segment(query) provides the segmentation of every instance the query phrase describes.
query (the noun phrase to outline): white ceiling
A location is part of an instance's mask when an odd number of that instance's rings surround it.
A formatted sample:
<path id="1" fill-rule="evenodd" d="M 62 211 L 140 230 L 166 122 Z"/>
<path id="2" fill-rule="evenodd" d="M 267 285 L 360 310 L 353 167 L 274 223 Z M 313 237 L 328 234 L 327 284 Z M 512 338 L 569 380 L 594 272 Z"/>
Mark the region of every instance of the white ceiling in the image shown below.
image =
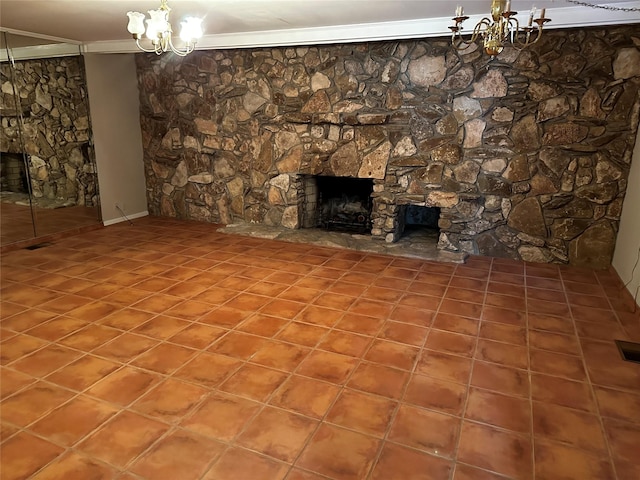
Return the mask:
<path id="1" fill-rule="evenodd" d="M 201 48 L 221 48 L 334 42 L 447 35 L 456 2 L 464 6 L 465 14 L 472 16 L 467 28 L 471 28 L 471 22 L 489 13 L 490 0 L 214 0 L 168 0 L 174 27 L 184 15 L 204 16 L 205 37 L 197 44 Z M 126 29 L 126 13 L 131 10 L 144 12 L 159 7 L 160 0 L 0 0 L 0 28 L 14 33 L 27 32 L 83 44 L 85 50 L 91 52 L 137 51 Z M 605 24 L 640 23 L 640 12 L 618 12 L 572 5 L 565 0 L 512 0 L 512 10 L 521 11 L 519 17 L 524 20 L 533 3 L 538 8 L 547 8 L 547 17 L 552 18 L 550 28 Z M 640 8 L 640 0 L 619 0 L 612 2 L 585 0 L 596 4 Z"/>

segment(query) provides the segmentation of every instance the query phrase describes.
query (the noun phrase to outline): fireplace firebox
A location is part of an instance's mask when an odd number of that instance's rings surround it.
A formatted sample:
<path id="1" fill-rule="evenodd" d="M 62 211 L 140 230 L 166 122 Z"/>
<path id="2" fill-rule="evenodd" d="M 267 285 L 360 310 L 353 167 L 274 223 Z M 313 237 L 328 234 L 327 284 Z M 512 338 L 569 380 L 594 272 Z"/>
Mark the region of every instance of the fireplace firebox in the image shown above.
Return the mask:
<path id="1" fill-rule="evenodd" d="M 305 188 L 305 197 L 302 226 L 306 228 L 323 228 L 329 230 L 344 231 L 365 234 L 370 234 L 372 226 L 371 221 L 373 180 L 345 177 L 321 176 L 305 176 L 304 180 Z"/>

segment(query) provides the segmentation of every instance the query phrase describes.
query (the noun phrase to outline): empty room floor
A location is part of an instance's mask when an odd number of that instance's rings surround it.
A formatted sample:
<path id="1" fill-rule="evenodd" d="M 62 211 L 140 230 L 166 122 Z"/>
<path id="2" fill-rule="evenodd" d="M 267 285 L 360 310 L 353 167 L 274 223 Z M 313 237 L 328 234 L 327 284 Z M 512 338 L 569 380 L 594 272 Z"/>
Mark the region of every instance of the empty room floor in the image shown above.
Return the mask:
<path id="1" fill-rule="evenodd" d="M 441 263 L 218 233 L 214 225 L 150 217 L 65 238 L 37 250 L 16 250 L 2 255 L 1 314 L 1 475 L 3 480 L 26 479 L 360 480 L 640 479 L 640 364 L 624 361 L 613 340 L 640 341 L 640 319 L 615 273 L 472 256 L 465 264 Z"/>

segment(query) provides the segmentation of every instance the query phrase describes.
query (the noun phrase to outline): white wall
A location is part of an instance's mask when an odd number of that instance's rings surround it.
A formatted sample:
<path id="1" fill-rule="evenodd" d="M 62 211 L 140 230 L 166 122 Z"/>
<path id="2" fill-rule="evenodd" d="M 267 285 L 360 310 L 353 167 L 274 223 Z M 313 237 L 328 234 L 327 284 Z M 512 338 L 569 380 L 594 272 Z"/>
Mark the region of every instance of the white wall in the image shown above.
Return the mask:
<path id="1" fill-rule="evenodd" d="M 624 202 L 614 256 L 612 264 L 619 275 L 624 282 L 629 282 L 628 288 L 638 304 L 640 300 L 640 265 L 636 268 L 632 279 L 632 273 L 638 257 L 640 248 L 640 129 L 639 127 L 628 180 L 628 187 Z"/>
<path id="2" fill-rule="evenodd" d="M 125 220 L 122 214 L 116 207 L 116 203 L 122 208 L 128 218 L 135 218 L 147 215 L 146 187 L 143 163 L 143 151 L 140 125 L 139 98 L 134 54 L 85 54 L 85 64 L 94 143 L 98 174 L 103 222 L 107 225 Z"/>

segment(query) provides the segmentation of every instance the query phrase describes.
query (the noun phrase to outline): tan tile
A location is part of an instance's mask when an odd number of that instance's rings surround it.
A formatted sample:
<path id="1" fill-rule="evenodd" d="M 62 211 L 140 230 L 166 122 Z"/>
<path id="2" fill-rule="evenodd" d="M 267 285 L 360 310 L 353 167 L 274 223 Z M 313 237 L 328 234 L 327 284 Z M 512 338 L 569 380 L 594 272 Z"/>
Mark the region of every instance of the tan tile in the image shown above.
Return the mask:
<path id="1" fill-rule="evenodd" d="M 287 374 L 274 370 L 258 366 L 246 364 L 242 367 L 220 386 L 220 390 L 256 400 L 264 402 L 284 381 L 287 377 Z"/>
<path id="2" fill-rule="evenodd" d="M 172 373 L 182 366 L 196 354 L 196 351 L 175 345 L 169 344 L 160 344 L 137 357 L 132 363 L 133 365 L 160 373 L 167 374 Z"/>
<path id="3" fill-rule="evenodd" d="M 372 466 L 379 444 L 378 439 L 330 425 L 322 424 L 302 453 L 296 464 L 302 468 L 316 472 L 334 479 L 345 480 L 359 480 L 366 477 Z"/>
<path id="4" fill-rule="evenodd" d="M 348 389 L 344 389 L 326 417 L 326 421 L 354 430 L 370 435 L 381 438 L 385 435 L 390 421 L 397 405 L 395 401 L 390 400 Z"/>
<path id="5" fill-rule="evenodd" d="M 236 371 L 242 363 L 241 361 L 227 356 L 204 352 L 199 354 L 174 373 L 174 376 L 184 380 L 197 383 L 206 387 L 212 388 L 217 386 Z"/>
<path id="6" fill-rule="evenodd" d="M 48 341 L 55 341 L 74 331 L 78 330 L 87 325 L 87 321 L 65 317 L 59 317 L 28 330 L 29 335 Z"/>
<path id="7" fill-rule="evenodd" d="M 120 330 L 100 325 L 91 324 L 86 327 L 60 340 L 59 343 L 72 348 L 88 352 L 112 340 L 122 334 Z"/>
<path id="8" fill-rule="evenodd" d="M 187 418 L 180 423 L 182 427 L 207 436 L 224 441 L 231 441 L 242 431 L 246 424 L 258 411 L 262 407 L 259 403 L 231 395 L 216 393 L 207 399 Z"/>
<path id="9" fill-rule="evenodd" d="M 276 339 L 313 348 L 330 330 L 326 328 L 293 321 L 286 326 L 278 333 Z"/>
<path id="10" fill-rule="evenodd" d="M 130 471 L 145 478 L 169 478 L 173 480 L 198 480 L 212 461 L 221 454 L 225 447 L 220 443 L 192 432 L 177 430 L 162 439 L 132 465 Z"/>
<path id="11" fill-rule="evenodd" d="M 560 406 L 541 403 L 534 400 L 533 405 L 533 430 L 536 438 L 559 441 L 599 454 L 606 452 L 606 444 L 599 419 L 594 415 Z"/>
<path id="12" fill-rule="evenodd" d="M 550 375 L 561 376 L 572 380 L 583 381 L 587 380 L 582 360 L 576 356 L 566 355 L 539 350 L 529 350 L 531 370 L 535 372 L 545 373 Z"/>
<path id="13" fill-rule="evenodd" d="M 428 332 L 427 328 L 414 325 L 391 321 L 386 321 L 378 336 L 381 338 L 392 341 L 417 347 L 422 346 L 426 337 Z"/>
<path id="14" fill-rule="evenodd" d="M 383 340 L 376 339 L 371 346 L 365 355 L 365 359 L 375 363 L 406 370 L 412 370 L 419 352 L 418 348 L 407 345 L 400 344 Z"/>
<path id="15" fill-rule="evenodd" d="M 590 386 L 586 383 L 572 381 L 567 379 L 534 373 L 531 375 L 532 399 L 538 401 L 577 409 L 589 412 L 595 412 L 596 406 L 593 400 Z"/>
<path id="16" fill-rule="evenodd" d="M 377 364 L 372 364 L 363 362 L 355 370 L 348 382 L 349 387 L 371 393 L 395 399 L 400 399 L 405 385 L 409 377 L 408 372 L 392 368 Z"/>
<path id="17" fill-rule="evenodd" d="M 409 381 L 403 400 L 405 402 L 425 408 L 459 416 L 462 416 L 466 395 L 466 386 L 459 384 L 421 375 L 414 374 Z"/>
<path id="18" fill-rule="evenodd" d="M 381 454 L 371 476 L 371 480 L 400 480 L 417 479 L 432 480 L 449 478 L 453 467 L 452 463 L 444 459 L 401 446 L 390 443 L 385 443 Z"/>
<path id="19" fill-rule="evenodd" d="M 315 418 L 322 418 L 325 414 L 339 392 L 339 388 L 335 385 L 304 377 L 292 375 L 285 381 L 271 399 L 270 403 L 276 406 L 306 415 Z"/>
<path id="20" fill-rule="evenodd" d="M 97 348 L 93 352 L 94 354 L 103 357 L 116 361 L 126 363 L 132 360 L 142 353 L 147 351 L 158 344 L 158 340 L 144 336 L 131 333 L 125 333 L 109 342 Z"/>
<path id="21" fill-rule="evenodd" d="M 536 331 L 534 330 L 529 332 L 529 343 L 530 347 L 559 353 L 576 355 L 580 355 L 580 348 L 576 335 L 564 335 L 552 332 Z"/>
<path id="22" fill-rule="evenodd" d="M 0 398 L 4 399 L 28 385 L 36 381 L 35 379 L 30 376 L 4 367 L 0 367 Z"/>
<path id="23" fill-rule="evenodd" d="M 420 357 L 416 366 L 416 372 L 436 378 L 465 384 L 468 383 L 472 364 L 471 359 L 428 350 L 424 350 Z"/>
<path id="24" fill-rule="evenodd" d="M 435 329 L 440 330 L 467 335 L 477 335 L 480 323 L 477 319 L 471 319 L 456 315 L 444 313 L 437 313 L 431 326 Z"/>
<path id="25" fill-rule="evenodd" d="M 239 359 L 246 360 L 252 356 L 265 345 L 266 339 L 258 336 L 247 334 L 241 332 L 231 331 L 215 342 L 208 350 L 214 353 L 222 354 Z"/>
<path id="26" fill-rule="evenodd" d="M 129 330 L 137 328 L 155 316 L 156 314 L 131 308 L 124 308 L 109 315 L 98 322 L 102 325 L 107 326 L 122 330 Z"/>
<path id="27" fill-rule="evenodd" d="M 189 321 L 183 320 L 165 315 L 159 315 L 133 329 L 132 332 L 137 334 L 149 336 L 160 340 L 164 340 L 176 334 L 191 324 Z"/>
<path id="28" fill-rule="evenodd" d="M 48 345 L 41 349 L 12 363 L 11 368 L 35 377 L 42 377 L 70 363 L 82 355 L 82 353 L 65 347 L 53 344 Z"/>
<path id="29" fill-rule="evenodd" d="M 266 407 L 250 422 L 237 440 L 237 444 L 289 463 L 295 459 L 316 427 L 318 422 L 303 416 L 297 415 L 278 409 Z"/>
<path id="30" fill-rule="evenodd" d="M 66 453 L 37 473 L 32 480 L 56 480 L 64 478 L 76 478 L 100 480 L 109 480 L 115 478 L 118 471 L 103 463 L 72 451 Z"/>
<path id="31" fill-rule="evenodd" d="M 503 343 L 479 338 L 474 356 L 477 359 L 498 364 L 509 367 L 524 369 L 528 368 L 527 350 L 526 345 L 522 346 Z"/>
<path id="32" fill-rule="evenodd" d="M 614 476 L 611 464 L 606 457 L 600 456 L 569 446 L 553 442 L 535 440 L 535 468 L 536 478 L 570 479 L 585 479 L 589 478 L 607 480 L 614 480 Z"/>
<path id="33" fill-rule="evenodd" d="M 472 357 L 476 346 L 476 337 L 443 331 L 433 329 L 430 331 L 426 340 L 425 348 L 441 352 L 468 357 Z"/>
<path id="34" fill-rule="evenodd" d="M 510 477 L 529 480 L 533 478 L 533 450 L 531 440 L 529 436 L 508 432 L 491 427 L 464 421 L 461 430 L 458 450 L 457 461 L 475 466 Z"/>
<path id="35" fill-rule="evenodd" d="M 160 377 L 155 374 L 126 366 L 125 367 L 111 374 L 90 388 L 86 393 L 101 399 L 124 406 L 128 405 L 149 390 L 160 381 Z"/>
<path id="36" fill-rule="evenodd" d="M 175 423 L 181 419 L 186 415 L 202 400 L 209 394 L 209 390 L 204 388 L 177 380 L 169 377 L 168 379 L 140 398 L 129 407 L 133 410 L 146 415 L 168 423 Z"/>
<path id="37" fill-rule="evenodd" d="M 323 337 L 317 348 L 328 351 L 345 355 L 356 357 L 361 357 L 365 352 L 372 341 L 371 337 L 363 336 L 337 330 L 332 330 Z"/>
<path id="38" fill-rule="evenodd" d="M 41 348 L 47 344 L 47 342 L 27 335 L 17 335 L 0 343 L 0 360 L 3 366 L 24 356 Z"/>
<path id="39" fill-rule="evenodd" d="M 531 405 L 528 399 L 504 395 L 475 388 L 469 389 L 465 418 L 500 427 L 505 429 L 527 434 L 531 432 Z"/>
<path id="40" fill-rule="evenodd" d="M 193 323 L 167 339 L 169 342 L 187 347 L 198 349 L 204 349 L 210 345 L 227 332 L 225 329 L 198 323 Z"/>
<path id="41" fill-rule="evenodd" d="M 357 360 L 351 357 L 328 352 L 314 351 L 305 358 L 305 359 L 300 365 L 297 371 L 299 374 L 334 383 L 340 384 L 344 383 L 349 375 L 356 365 Z"/>
<path id="42" fill-rule="evenodd" d="M 393 310 L 389 316 L 389 319 L 395 321 L 414 325 L 422 327 L 428 327 L 432 325 L 436 312 L 417 308 L 410 306 L 397 305 Z"/>
<path id="43" fill-rule="evenodd" d="M 281 299 L 275 299 L 260 309 L 261 314 L 274 316 L 285 319 L 292 319 L 305 308 L 305 304 Z"/>
<path id="44" fill-rule="evenodd" d="M 595 387 L 594 389 L 599 408 L 600 414 L 604 416 L 635 423 L 640 425 L 640 418 L 637 414 L 640 410 L 640 396 L 639 394 L 601 387 Z"/>
<path id="45" fill-rule="evenodd" d="M 121 366 L 113 362 L 90 355 L 86 355 L 67 366 L 48 376 L 46 380 L 71 389 L 81 391 L 92 385 L 112 372 Z"/>
<path id="46" fill-rule="evenodd" d="M 199 323 L 204 323 L 213 326 L 223 328 L 233 328 L 248 317 L 251 313 L 251 312 L 228 308 L 224 306 L 217 308 L 209 313 L 198 319 Z"/>
<path id="47" fill-rule="evenodd" d="M 25 432 L 19 432 L 2 445 L 2 476 L 3 480 L 21 480 L 27 478 L 59 455 L 65 450 L 58 446 Z"/>
<path id="48" fill-rule="evenodd" d="M 617 460 L 622 460 L 633 464 L 638 462 L 638 443 L 640 440 L 640 426 L 637 424 L 633 424 L 611 419 L 604 419 L 604 426 L 611 450 L 613 458 Z"/>
<path id="49" fill-rule="evenodd" d="M 246 450 L 239 448 L 233 447 L 225 452 L 202 479 L 203 480 L 234 479 L 271 480 L 283 480 L 288 470 L 288 465 Z"/>
<path id="50" fill-rule="evenodd" d="M 237 329 L 244 332 L 265 337 L 272 337 L 277 334 L 288 321 L 280 318 L 260 314 L 256 314 L 245 321 L 240 325 L 239 325 Z"/>
<path id="51" fill-rule="evenodd" d="M 453 457 L 460 430 L 460 418 L 402 404 L 392 424 L 387 440 L 443 457 L 449 458 Z"/>
<path id="52" fill-rule="evenodd" d="M 468 465 L 460 463 L 456 463 L 454 475 L 452 480 L 505 480 L 504 476 L 496 474 Z"/>
<path id="53" fill-rule="evenodd" d="M 105 403 L 83 396 L 79 396 L 45 416 L 29 429 L 34 432 L 58 444 L 69 446 L 74 444 L 117 412 L 115 408 Z"/>
<path id="54" fill-rule="evenodd" d="M 3 420 L 23 427 L 33 422 L 48 412 L 56 408 L 70 399 L 75 395 L 69 391 L 43 382 L 39 382 L 26 388 L 9 398 L 3 401 L 1 405 Z"/>
<path id="55" fill-rule="evenodd" d="M 368 335 L 376 335 L 380 330 L 384 323 L 383 319 L 364 316 L 351 313 L 345 313 L 341 320 L 340 319 L 336 325 L 335 323 L 335 328 L 359 334 Z"/>
<path id="56" fill-rule="evenodd" d="M 136 414 L 124 411 L 106 423 L 85 440 L 77 445 L 76 449 L 118 467 L 123 467 L 145 450 L 163 434 L 169 429 L 168 425 L 148 419 Z"/>
<path id="57" fill-rule="evenodd" d="M 277 341 L 270 341 L 251 358 L 251 362 L 276 369 L 290 372 L 296 369 L 303 359 L 308 355 L 311 350 L 305 347 L 299 346 Z"/>
<path id="58" fill-rule="evenodd" d="M 517 369 L 503 366 L 491 363 L 476 361 L 473 366 L 473 370 L 470 383 L 474 386 L 504 394 L 523 397 L 529 397 L 530 391 L 529 376 L 526 370 Z"/>
<path id="59" fill-rule="evenodd" d="M 17 332 L 22 332 L 44 325 L 51 320 L 57 317 L 57 313 L 48 312 L 32 309 L 28 309 L 26 310 L 11 316 L 6 306 L 3 306 L 2 310 L 3 316 L 2 324 L 3 328 Z"/>

